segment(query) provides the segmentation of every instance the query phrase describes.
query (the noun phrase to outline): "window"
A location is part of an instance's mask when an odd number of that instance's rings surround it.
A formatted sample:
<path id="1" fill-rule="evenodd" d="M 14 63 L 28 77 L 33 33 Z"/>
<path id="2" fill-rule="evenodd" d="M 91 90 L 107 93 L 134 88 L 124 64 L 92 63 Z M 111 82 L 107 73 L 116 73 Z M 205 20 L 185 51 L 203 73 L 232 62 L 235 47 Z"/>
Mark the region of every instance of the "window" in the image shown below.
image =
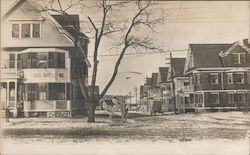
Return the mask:
<path id="1" fill-rule="evenodd" d="M 234 93 L 228 93 L 228 103 L 234 103 Z"/>
<path id="2" fill-rule="evenodd" d="M 210 73 L 210 83 L 213 84 L 218 84 L 218 73 Z"/>
<path id="3" fill-rule="evenodd" d="M 244 82 L 244 73 L 236 73 L 235 75 L 235 79 L 237 84 L 243 84 Z"/>
<path id="4" fill-rule="evenodd" d="M 203 94 L 195 94 L 195 97 L 196 103 L 203 103 Z"/>
<path id="5" fill-rule="evenodd" d="M 39 52 L 41 53 L 35 52 L 32 52 L 28 53 L 23 53 L 18 55 L 19 58 L 22 63 L 23 64 L 19 67 L 26 68 L 65 68 L 65 53 L 49 52 Z"/>
<path id="6" fill-rule="evenodd" d="M 21 35 L 21 37 L 30 37 L 31 36 L 30 33 L 30 24 L 22 24 Z"/>
<path id="7" fill-rule="evenodd" d="M 240 103 L 244 103 L 246 101 L 245 94 L 244 92 L 239 93 L 238 91 L 237 96 L 239 104 Z"/>
<path id="8" fill-rule="evenodd" d="M 32 101 L 37 99 L 37 84 L 33 83 L 29 83 L 31 84 L 24 84 L 26 85 L 26 89 L 25 87 L 27 94 L 27 101 Z"/>
<path id="9" fill-rule="evenodd" d="M 232 55 L 232 63 L 235 64 L 244 64 L 245 62 L 245 53 L 235 53 L 233 54 Z"/>
<path id="10" fill-rule="evenodd" d="M 233 73 L 227 73 L 227 83 L 229 84 L 233 84 Z"/>
<path id="11" fill-rule="evenodd" d="M 19 24 L 13 24 L 12 27 L 12 37 L 15 38 L 19 38 Z"/>
<path id="12" fill-rule="evenodd" d="M 32 23 L 26 23 L 24 24 L 12 24 L 12 37 L 15 38 L 40 38 L 41 34 L 40 35 L 41 28 L 40 23 L 30 24 Z M 21 37 L 20 35 L 21 33 Z"/>
<path id="13" fill-rule="evenodd" d="M 15 68 L 15 54 L 11 53 L 13 54 L 9 54 L 9 68 Z"/>
<path id="14" fill-rule="evenodd" d="M 65 84 L 63 83 L 49 83 L 49 100 L 65 100 Z"/>
<path id="15" fill-rule="evenodd" d="M 63 53 L 56 53 L 58 54 L 57 57 L 57 62 L 58 60 L 57 64 L 58 64 L 57 68 L 65 68 L 65 54 Z"/>
<path id="16" fill-rule="evenodd" d="M 38 86 L 38 99 L 41 100 L 47 100 L 47 84 L 45 83 L 39 83 Z"/>
<path id="17" fill-rule="evenodd" d="M 200 84 L 201 82 L 201 75 L 200 74 L 196 74 L 196 84 Z"/>
<path id="18" fill-rule="evenodd" d="M 211 93 L 209 96 L 209 97 L 211 104 L 219 104 L 219 94 L 217 93 Z"/>
<path id="19" fill-rule="evenodd" d="M 48 66 L 48 53 L 44 52 L 40 52 L 42 53 L 38 53 L 38 57 L 37 66 L 39 68 L 47 68 Z"/>
<path id="20" fill-rule="evenodd" d="M 240 58 L 241 59 L 239 59 L 241 64 L 245 64 L 245 59 L 246 61 L 245 57 L 245 53 L 241 53 L 239 54 Z"/>
<path id="21" fill-rule="evenodd" d="M 33 38 L 40 37 L 40 24 L 33 24 Z"/>

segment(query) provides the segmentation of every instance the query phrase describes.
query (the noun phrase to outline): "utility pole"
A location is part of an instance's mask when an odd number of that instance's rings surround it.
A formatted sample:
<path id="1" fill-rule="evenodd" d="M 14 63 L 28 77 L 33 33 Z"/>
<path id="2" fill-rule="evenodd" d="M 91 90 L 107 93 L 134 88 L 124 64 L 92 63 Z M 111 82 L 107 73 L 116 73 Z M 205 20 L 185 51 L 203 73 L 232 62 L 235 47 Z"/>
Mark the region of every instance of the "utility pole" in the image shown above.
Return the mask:
<path id="1" fill-rule="evenodd" d="M 135 85 L 134 92 L 135 90 L 135 95 L 136 103 L 137 105 L 137 93 L 138 89 Z"/>
<path id="2" fill-rule="evenodd" d="M 174 78 L 173 63 L 172 58 L 172 54 L 170 51 L 170 60 L 171 74 L 172 89 L 173 97 L 174 111 L 176 113 L 177 113 L 176 106 L 176 102 L 175 87 Z"/>
<path id="3" fill-rule="evenodd" d="M 147 112 L 149 112 L 149 105 L 148 92 L 148 81 L 147 83 L 148 76 L 146 74 L 146 98 L 147 102 L 146 109 L 147 107 Z"/>
<path id="4" fill-rule="evenodd" d="M 130 104 L 131 106 L 132 103 L 132 99 L 131 101 L 132 95 L 131 97 L 132 94 L 130 90 L 129 92 Z"/>

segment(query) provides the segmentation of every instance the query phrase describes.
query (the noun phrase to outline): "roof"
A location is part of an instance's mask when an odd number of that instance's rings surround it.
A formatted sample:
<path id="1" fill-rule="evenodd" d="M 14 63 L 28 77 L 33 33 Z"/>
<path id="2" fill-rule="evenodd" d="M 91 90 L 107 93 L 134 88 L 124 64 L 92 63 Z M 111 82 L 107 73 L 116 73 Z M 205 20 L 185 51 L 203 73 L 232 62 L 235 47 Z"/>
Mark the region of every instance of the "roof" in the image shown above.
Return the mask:
<path id="1" fill-rule="evenodd" d="M 184 76 L 184 70 L 185 62 L 186 58 L 172 58 L 172 65 L 174 72 L 175 77 L 180 77 Z"/>
<path id="2" fill-rule="evenodd" d="M 159 82 L 163 83 L 167 83 L 167 79 L 168 73 L 169 68 L 167 67 L 159 67 L 159 71 L 160 75 L 159 73 L 160 77 L 158 77 L 162 80 Z"/>
<path id="3" fill-rule="evenodd" d="M 155 87 L 157 86 L 158 74 L 159 73 L 152 73 L 152 86 Z"/>
<path id="4" fill-rule="evenodd" d="M 219 55 L 220 52 L 222 51 L 226 51 L 234 44 L 189 44 L 191 51 L 193 55 L 195 66 L 198 68 L 205 67 L 220 67 L 222 66 L 221 61 Z"/>
<path id="5" fill-rule="evenodd" d="M 111 99 L 107 99 L 103 101 L 107 103 L 107 105 L 114 106 L 115 104 Z"/>
<path id="6" fill-rule="evenodd" d="M 80 31 L 76 31 L 74 27 L 75 26 L 78 28 L 76 29 L 80 29 L 79 15 L 69 14 L 71 15 L 60 15 L 56 14 L 58 15 L 51 15 L 59 24 L 73 36 L 78 36 L 78 35 L 82 37 L 88 37 L 85 34 L 81 33 L 78 32 Z"/>

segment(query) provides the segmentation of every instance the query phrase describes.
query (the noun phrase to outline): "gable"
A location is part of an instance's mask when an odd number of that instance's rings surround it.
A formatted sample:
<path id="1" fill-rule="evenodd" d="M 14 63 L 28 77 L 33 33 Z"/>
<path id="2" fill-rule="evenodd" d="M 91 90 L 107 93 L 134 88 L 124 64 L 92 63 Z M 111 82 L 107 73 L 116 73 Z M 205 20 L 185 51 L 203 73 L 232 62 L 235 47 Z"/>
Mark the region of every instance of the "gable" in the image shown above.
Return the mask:
<path id="1" fill-rule="evenodd" d="M 8 20 L 12 21 L 21 20 L 42 20 L 41 14 L 38 9 L 33 6 L 29 1 L 25 0 L 21 0 L 9 9 L 3 17 L 3 20 Z"/>
<path id="2" fill-rule="evenodd" d="M 71 39 L 65 35 L 59 24 L 54 20 L 48 17 L 50 17 L 51 16 L 45 13 L 40 13 L 38 9 L 32 5 L 29 1 L 20 0 L 18 4 L 17 2 L 15 7 L 14 5 L 3 17 L 3 21 L 2 25 L 1 32 L 5 37 L 2 41 L 2 46 L 5 47 L 69 47 L 67 46 L 73 47 L 74 45 Z M 40 24 L 40 37 L 38 38 L 13 38 L 12 35 L 12 24 L 19 24 L 21 28 L 22 23 L 23 24 L 35 24 L 33 23 Z M 18 31 L 21 31 L 20 27 Z M 31 30 L 32 32 L 32 27 Z"/>
<path id="3" fill-rule="evenodd" d="M 185 73 L 190 70 L 194 68 L 195 66 L 195 64 L 192 51 L 191 51 L 190 47 L 189 47 L 186 60 L 185 59 L 184 69 L 184 73 Z"/>

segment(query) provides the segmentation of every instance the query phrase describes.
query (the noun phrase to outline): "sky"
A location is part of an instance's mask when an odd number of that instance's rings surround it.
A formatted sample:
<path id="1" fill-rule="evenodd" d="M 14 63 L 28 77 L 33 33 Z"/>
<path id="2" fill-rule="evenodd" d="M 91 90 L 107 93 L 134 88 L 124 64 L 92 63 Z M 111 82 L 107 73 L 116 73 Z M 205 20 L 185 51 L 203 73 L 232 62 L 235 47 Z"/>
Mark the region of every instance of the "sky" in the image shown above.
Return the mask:
<path id="1" fill-rule="evenodd" d="M 249 37 L 249 21 L 250 17 L 249 8 L 250 5 L 248 1 L 181 1 L 158 1 L 159 5 L 153 10 L 155 11 L 163 12 L 165 16 L 162 24 L 156 27 L 156 32 L 151 34 L 156 44 L 163 44 L 162 48 L 166 51 L 186 50 L 189 43 L 231 43 L 242 40 Z M 135 87 L 139 88 L 144 82 L 146 76 L 150 77 L 153 72 L 158 72 L 158 68 L 161 67 L 167 66 L 167 58 L 169 57 L 169 53 L 151 53 L 154 51 L 139 51 L 140 54 L 126 55 L 122 61 L 116 79 L 106 94 L 121 95 L 127 95 L 131 91 L 133 96 L 135 94 L 134 89 Z M 118 57 L 116 56 L 101 56 L 99 59 L 99 64 L 97 78 L 97 83 L 100 87 L 100 92 L 104 88 L 111 76 L 114 68 L 114 65 Z M 88 16 L 98 19 L 98 12 L 96 12 L 91 8 L 72 8 L 69 12 L 80 14 L 81 23 L 86 23 Z M 109 39 L 105 39 L 101 44 L 100 51 L 100 55 L 107 55 L 118 54 L 120 50 L 109 50 Z M 124 7 L 121 12 L 120 10 L 111 12 L 121 20 L 127 15 L 133 15 L 132 9 L 129 7 Z M 93 54 L 94 40 L 90 37 L 89 54 L 89 59 L 92 64 Z M 1 10 L 5 9 L 7 5 L 11 4 L 14 1 L 6 0 L 1 0 L 2 5 Z M 173 57 L 186 57 L 186 52 L 173 52 Z M 89 76 L 91 77 L 93 68 L 89 68 Z M 129 50 L 128 53 L 133 53 L 138 52 L 133 50 Z M 141 35 L 148 33 L 142 29 Z M 142 74 L 130 73 L 132 72 L 138 72 Z M 153 14 L 156 16 L 159 14 Z"/>
<path id="2" fill-rule="evenodd" d="M 227 1 L 219 2 L 194 2 L 196 1 L 188 2 L 168 1 L 170 2 L 161 2 L 160 8 L 169 15 L 164 19 L 164 23 L 161 26 L 157 27 L 158 33 L 155 34 L 157 42 L 161 42 L 165 44 L 164 48 L 166 51 L 171 50 L 180 50 L 187 49 L 189 43 L 232 43 L 237 41 L 241 41 L 245 38 L 249 38 L 249 2 L 245 1 L 237 2 L 231 2 Z M 119 94 L 126 95 L 130 90 L 135 96 L 134 87 L 138 87 L 144 83 L 146 76 L 150 77 L 153 72 L 158 72 L 159 67 L 167 66 L 166 62 L 167 62 L 166 58 L 170 55 L 167 53 L 155 53 L 153 54 L 148 54 L 128 55 L 123 59 L 116 79 L 107 93 L 110 94 Z M 97 79 L 97 83 L 102 90 L 107 81 L 111 76 L 117 57 L 111 56 L 109 57 L 100 57 L 99 70 Z M 186 52 L 177 52 L 173 53 L 173 57 L 186 57 Z M 143 73 L 141 74 L 133 74 L 128 72 L 133 71 Z M 106 50 L 105 54 L 114 54 L 111 52 L 107 52 Z M 88 58 L 92 63 L 92 56 Z M 127 80 L 126 77 L 132 77 Z M 91 54 L 91 46 L 90 48 L 90 56 Z"/>

